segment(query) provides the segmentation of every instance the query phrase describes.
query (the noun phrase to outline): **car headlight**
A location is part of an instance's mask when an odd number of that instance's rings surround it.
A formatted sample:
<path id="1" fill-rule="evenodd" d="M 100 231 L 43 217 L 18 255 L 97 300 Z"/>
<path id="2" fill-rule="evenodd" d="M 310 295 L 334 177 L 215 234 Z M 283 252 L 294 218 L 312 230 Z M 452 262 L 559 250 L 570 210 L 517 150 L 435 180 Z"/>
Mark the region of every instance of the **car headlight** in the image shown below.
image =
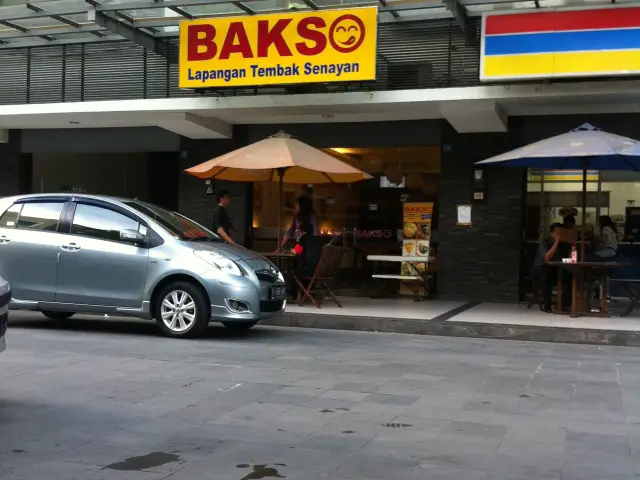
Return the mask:
<path id="1" fill-rule="evenodd" d="M 281 282 L 285 282 L 284 277 L 281 271 L 276 266 L 276 265 L 271 262 L 269 262 L 270 267 L 272 270 L 273 271 L 277 272 L 277 279 Z"/>
<path id="2" fill-rule="evenodd" d="M 215 252 L 198 250 L 194 250 L 194 253 L 200 258 L 206 262 L 216 267 L 223 272 L 231 275 L 242 276 L 242 272 L 238 265 L 233 261 L 225 256 Z"/>

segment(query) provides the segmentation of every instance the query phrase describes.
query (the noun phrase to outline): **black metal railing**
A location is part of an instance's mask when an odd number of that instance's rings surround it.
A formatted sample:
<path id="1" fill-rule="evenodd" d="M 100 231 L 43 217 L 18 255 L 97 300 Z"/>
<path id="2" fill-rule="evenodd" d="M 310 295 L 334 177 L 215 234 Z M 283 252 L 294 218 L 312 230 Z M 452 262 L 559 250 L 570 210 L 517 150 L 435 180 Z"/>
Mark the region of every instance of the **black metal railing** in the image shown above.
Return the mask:
<path id="1" fill-rule="evenodd" d="M 188 97 L 203 95 L 209 96 L 248 95 L 349 91 L 373 91 L 424 88 L 471 86 L 479 84 L 478 76 L 480 44 L 478 19 L 472 19 L 465 34 L 453 20 L 441 20 L 379 25 L 377 76 L 376 82 L 339 83 L 247 88 L 234 88 L 200 91 L 179 89 L 178 84 L 178 39 L 168 39 L 161 44 L 158 52 L 151 52 L 136 44 L 128 42 L 78 44 L 1 50 L 0 55 L 0 105 L 15 104 Z"/>

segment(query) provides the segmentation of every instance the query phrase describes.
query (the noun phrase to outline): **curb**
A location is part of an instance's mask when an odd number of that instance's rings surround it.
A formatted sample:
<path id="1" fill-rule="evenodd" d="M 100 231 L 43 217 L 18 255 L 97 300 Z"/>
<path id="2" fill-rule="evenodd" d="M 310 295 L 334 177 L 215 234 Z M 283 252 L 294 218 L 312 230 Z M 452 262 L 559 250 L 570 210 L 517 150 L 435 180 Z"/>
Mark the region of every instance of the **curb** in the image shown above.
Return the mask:
<path id="1" fill-rule="evenodd" d="M 427 321 L 411 319 L 347 316 L 292 313 L 285 313 L 284 315 L 263 321 L 260 324 L 276 326 L 326 329 L 372 332 L 461 337 L 472 338 L 486 338 L 525 341 L 579 344 L 625 346 L 640 346 L 640 332 L 580 329 L 561 327 L 550 327 L 497 324 L 482 324 L 435 320 Z"/>

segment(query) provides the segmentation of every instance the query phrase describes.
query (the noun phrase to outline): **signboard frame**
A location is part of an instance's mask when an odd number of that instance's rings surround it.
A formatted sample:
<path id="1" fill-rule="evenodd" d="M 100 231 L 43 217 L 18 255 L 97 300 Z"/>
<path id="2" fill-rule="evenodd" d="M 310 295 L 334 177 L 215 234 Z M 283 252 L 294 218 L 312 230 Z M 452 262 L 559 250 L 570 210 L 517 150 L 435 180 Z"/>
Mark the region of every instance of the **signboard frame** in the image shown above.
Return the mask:
<path id="1" fill-rule="evenodd" d="M 625 77 L 629 76 L 640 75 L 640 70 L 625 70 L 597 72 L 557 73 L 552 73 L 525 75 L 511 75 L 489 76 L 485 75 L 485 60 L 486 34 L 485 36 L 487 18 L 491 16 L 510 15 L 535 14 L 554 12 L 568 12 L 583 11 L 625 9 L 630 8 L 639 8 L 639 5 L 635 4 L 625 5 L 613 4 L 611 5 L 602 5 L 550 8 L 542 10 L 538 9 L 524 9 L 515 11 L 489 12 L 483 12 L 481 17 L 480 50 L 479 81 L 488 83 L 506 81 L 519 81 L 565 78 L 578 78 L 611 77 L 618 76 Z"/>
<path id="2" fill-rule="evenodd" d="M 278 86 L 320 83 L 343 83 L 375 81 L 377 73 L 378 23 L 379 12 L 377 6 L 362 6 L 354 8 L 328 9 L 309 11 L 297 11 L 207 18 L 180 21 L 179 70 L 179 87 L 183 89 L 198 89 L 247 88 L 263 86 Z M 190 55 L 202 55 L 200 59 L 188 59 Z M 212 52 L 210 58 L 204 58 L 208 51 Z M 189 29 L 197 29 L 190 37 Z M 278 24 L 283 22 L 285 26 L 278 29 Z M 193 42 L 198 45 L 194 54 Z M 320 51 L 311 53 L 314 48 Z M 219 58 L 224 53 L 225 59 Z M 304 23 L 305 29 L 299 26 Z"/>

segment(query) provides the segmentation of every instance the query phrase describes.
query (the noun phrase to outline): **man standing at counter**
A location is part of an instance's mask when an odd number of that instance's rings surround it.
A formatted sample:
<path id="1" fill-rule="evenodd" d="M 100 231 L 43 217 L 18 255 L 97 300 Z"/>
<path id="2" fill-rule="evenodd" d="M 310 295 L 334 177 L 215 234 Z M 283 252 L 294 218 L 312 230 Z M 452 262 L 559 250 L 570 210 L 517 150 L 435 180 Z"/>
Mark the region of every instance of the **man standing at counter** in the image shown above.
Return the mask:
<path id="1" fill-rule="evenodd" d="M 534 282 L 534 288 L 537 288 L 542 294 L 542 300 L 541 309 L 545 312 L 552 313 L 551 306 L 552 288 L 557 279 L 557 273 L 555 268 L 545 265 L 550 261 L 561 261 L 562 259 L 570 256 L 570 245 L 561 242 L 559 231 L 563 227 L 560 223 L 555 223 L 550 226 L 550 236 L 540 240 L 536 254 L 532 271 L 532 275 Z M 564 310 L 569 307 L 571 302 L 571 275 L 564 271 L 563 276 L 563 291 L 562 306 Z"/>

